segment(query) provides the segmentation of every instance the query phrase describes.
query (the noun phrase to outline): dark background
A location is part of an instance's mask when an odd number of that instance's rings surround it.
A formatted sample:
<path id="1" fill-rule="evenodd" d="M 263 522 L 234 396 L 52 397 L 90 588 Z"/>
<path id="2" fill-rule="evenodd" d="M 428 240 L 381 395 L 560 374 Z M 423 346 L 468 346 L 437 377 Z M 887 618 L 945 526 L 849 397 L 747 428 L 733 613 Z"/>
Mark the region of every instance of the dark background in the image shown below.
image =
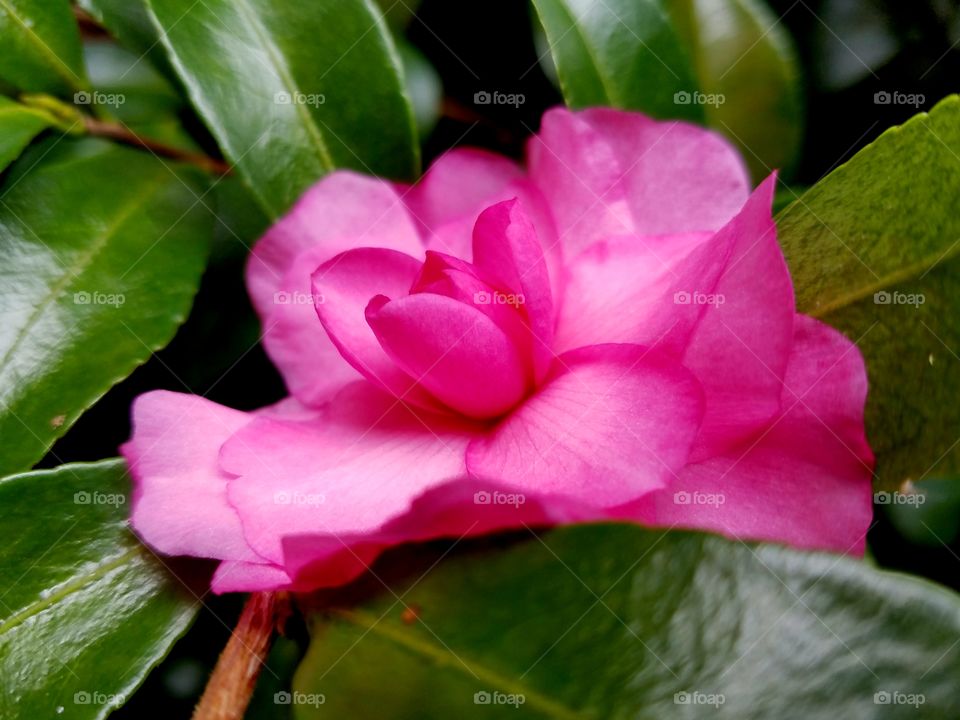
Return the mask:
<path id="1" fill-rule="evenodd" d="M 960 89 L 960 9 L 957 2 L 920 0 L 772 0 L 769 4 L 795 42 L 802 69 L 806 109 L 804 142 L 790 185 L 806 187 L 890 127 L 904 121 L 917 111 L 912 106 L 876 105 L 872 97 L 879 90 L 922 93 L 927 100 L 918 110 L 928 110 L 941 98 Z M 524 0 L 425 0 L 401 33 L 427 57 L 442 79 L 444 98 L 441 118 L 424 142 L 426 162 L 454 144 L 480 145 L 520 157 L 525 137 L 537 128 L 542 111 L 562 99 L 539 65 L 531 28 L 531 11 Z M 129 432 L 128 413 L 131 401 L 138 393 L 157 388 L 201 394 L 229 406 L 250 410 L 274 401 L 285 395 L 280 378 L 257 343 L 258 325 L 246 298 L 242 272 L 246 248 L 222 232 L 190 318 L 172 343 L 105 397 L 72 428 L 47 457 L 46 465 L 113 456 Z M 208 609 L 131 702 L 114 717 L 140 718 L 162 703 L 165 717 L 187 717 L 240 609 L 238 597 L 206 598 Z M 955 539 L 951 547 L 900 531 L 878 507 L 878 523 L 868 538 L 877 563 L 926 576 L 960 590 L 960 560 Z M 295 636 L 278 644 L 271 659 L 271 667 L 262 694 L 284 686 L 297 659 L 304 638 Z M 527 100 L 521 107 L 473 105 L 473 93 L 485 89 L 523 93 Z M 249 246 L 260 228 L 256 217 L 238 219 L 236 230 Z M 185 118 L 212 151 L 216 152 L 196 118 Z M 270 705 L 266 717 L 275 717 L 277 706 Z M 220 197 L 230 200 L 228 183 Z"/>

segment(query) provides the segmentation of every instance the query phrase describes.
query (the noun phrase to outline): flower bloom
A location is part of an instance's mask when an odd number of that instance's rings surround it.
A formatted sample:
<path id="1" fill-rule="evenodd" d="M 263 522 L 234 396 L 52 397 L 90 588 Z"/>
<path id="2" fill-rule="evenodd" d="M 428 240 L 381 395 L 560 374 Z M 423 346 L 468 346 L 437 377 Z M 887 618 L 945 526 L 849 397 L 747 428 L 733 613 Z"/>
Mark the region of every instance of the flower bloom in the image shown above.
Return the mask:
<path id="1" fill-rule="evenodd" d="M 292 397 L 255 413 L 240 412 L 194 396 L 157 390 L 136 399 L 133 438 L 122 448 L 136 482 L 131 523 L 140 536 L 157 551 L 220 559 L 213 590 L 307 589 L 344 582 L 362 572 L 380 551 L 398 543 L 587 520 L 631 520 L 652 526 L 702 529 L 740 538 L 860 554 L 871 515 L 872 454 L 864 435 L 865 369 L 857 348 L 838 332 L 795 311 L 792 286 L 771 215 L 774 176 L 751 192 L 742 162 L 724 140 L 701 128 L 602 108 L 578 112 L 555 109 L 545 114 L 540 133 L 529 142 L 526 169 L 491 153 L 459 149 L 443 155 L 412 188 L 343 171 L 322 178 L 256 245 L 247 268 L 248 288 L 263 325 L 263 344 L 285 379 Z"/>

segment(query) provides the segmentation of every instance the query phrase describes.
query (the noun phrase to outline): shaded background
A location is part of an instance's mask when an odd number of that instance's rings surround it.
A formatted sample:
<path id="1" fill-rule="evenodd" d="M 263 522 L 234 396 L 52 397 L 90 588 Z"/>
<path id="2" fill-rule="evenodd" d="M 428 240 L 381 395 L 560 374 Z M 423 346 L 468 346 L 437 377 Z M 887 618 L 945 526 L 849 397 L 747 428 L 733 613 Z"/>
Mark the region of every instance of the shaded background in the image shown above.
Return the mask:
<path id="1" fill-rule="evenodd" d="M 784 180 L 793 187 L 809 186 L 883 132 L 960 88 L 960 3 L 945 0 L 772 0 L 768 3 L 794 41 L 801 66 L 806 110 L 803 142 L 794 172 Z M 282 382 L 257 342 L 259 328 L 242 284 L 246 251 L 264 227 L 232 177 L 216 188 L 215 195 L 229 228 L 219 227 L 213 256 L 189 319 L 171 344 L 103 398 L 55 446 L 43 465 L 113 456 L 129 433 L 128 409 L 136 394 L 158 388 L 200 394 L 233 408 L 252 409 L 276 401 L 285 394 Z M 401 5 L 392 6 L 396 29 L 424 56 L 441 80 L 443 98 L 438 118 L 424 140 L 425 163 L 453 145 L 480 145 L 520 158 L 525 138 L 537 128 L 542 110 L 562 100 L 538 59 L 529 6 L 520 0 L 485 0 L 481 2 L 425 0 L 414 17 Z M 905 570 L 960 589 L 960 555 L 955 531 L 960 508 L 934 479 L 924 508 L 878 509 L 876 526 L 869 535 L 871 551 L 880 565 Z M 166 717 L 188 716 L 240 610 L 240 597 L 204 598 L 207 609 L 131 702 L 113 716 L 138 719 L 161 703 Z M 268 701 L 273 691 L 284 688 L 303 648 L 304 635 L 293 629 L 292 638 L 278 642 L 249 717 L 276 717 L 281 708 Z M 525 102 L 518 107 L 474 104 L 474 94 L 482 90 L 524 94 Z M 922 94 L 926 100 L 919 106 L 875 104 L 874 95 L 880 91 Z M 183 118 L 211 154 L 217 151 L 195 116 Z"/>

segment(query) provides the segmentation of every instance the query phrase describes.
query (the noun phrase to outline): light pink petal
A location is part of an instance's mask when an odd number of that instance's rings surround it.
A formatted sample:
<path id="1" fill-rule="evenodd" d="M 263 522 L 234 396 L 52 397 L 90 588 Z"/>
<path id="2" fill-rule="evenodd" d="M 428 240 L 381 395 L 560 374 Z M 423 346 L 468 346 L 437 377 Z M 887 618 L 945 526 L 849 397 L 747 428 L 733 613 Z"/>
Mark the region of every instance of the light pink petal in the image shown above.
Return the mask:
<path id="1" fill-rule="evenodd" d="M 505 413 L 520 401 L 532 386 L 530 362 L 495 321 L 475 307 L 447 297 L 430 293 L 420 293 L 389 301 L 382 297 L 372 302 L 367 311 L 367 320 L 388 356 L 437 399 L 468 417 L 489 418 Z"/>
<path id="2" fill-rule="evenodd" d="M 228 438 L 253 420 L 252 415 L 221 406 L 197 396 L 156 390 L 138 397 L 133 404 L 133 435 L 120 449 L 129 464 L 134 482 L 131 520 L 134 530 L 150 546 L 163 553 L 242 561 L 262 561 L 245 542 L 238 516 L 227 500 L 227 483 L 230 477 L 222 472 L 217 464 L 220 447 Z"/>
<path id="3" fill-rule="evenodd" d="M 345 360 L 362 375 L 399 397 L 425 407 L 437 407 L 436 402 L 417 386 L 416 381 L 400 369 L 386 354 L 367 322 L 365 315 L 366 307 L 374 296 L 402 297 L 407 295 L 422 266 L 421 262 L 400 252 L 378 248 L 358 248 L 338 255 L 317 268 L 313 275 L 313 292 L 318 301 L 316 308 L 322 327 Z"/>
<path id="4" fill-rule="evenodd" d="M 375 531 L 387 520 L 403 512 L 412 499 L 431 487 L 465 473 L 464 453 L 468 441 L 478 430 L 465 423 L 413 410 L 365 381 L 350 385 L 333 399 L 324 418 L 311 424 L 259 418 L 225 442 L 221 452 L 221 468 L 230 474 L 229 497 L 241 518 L 246 539 L 262 556 L 279 565 L 283 560 L 281 537 L 298 534 L 325 534 L 333 538 Z"/>
<path id="5" fill-rule="evenodd" d="M 709 293 L 713 291 L 725 258 L 724 248 L 710 242 L 715 236 L 709 233 L 647 237 L 618 236 L 599 241 L 572 259 L 568 266 L 565 287 L 566 296 L 557 323 L 555 351 L 560 352 L 583 346 L 611 342 L 682 348 L 703 309 L 695 304 L 684 301 L 694 292 Z"/>
<path id="6" fill-rule="evenodd" d="M 576 112 L 560 109 L 549 110 L 543 117 L 540 133 L 531 140 L 528 150 L 531 177 L 545 195 L 554 215 L 566 257 L 573 256 L 604 237 L 627 234 L 658 235 L 717 230 L 737 212 L 749 194 L 749 179 L 737 152 L 716 133 L 680 122 L 658 122 L 640 114 L 597 108 Z"/>
<path id="7" fill-rule="evenodd" d="M 251 298 L 262 322 L 265 349 L 282 373 L 290 391 L 305 403 L 316 405 L 327 399 L 334 390 L 358 376 L 340 357 L 324 333 L 318 330 L 311 294 L 310 276 L 319 265 L 347 249 L 366 246 L 384 247 L 419 257 L 423 249 L 416 227 L 393 187 L 388 183 L 346 171 L 338 171 L 327 176 L 310 188 L 286 215 L 274 224 L 254 248 L 247 265 L 247 283 Z"/>
<path id="8" fill-rule="evenodd" d="M 473 477 L 501 480 L 528 493 L 563 494 L 600 507 L 625 502 L 664 485 L 685 463 L 703 412 L 702 394 L 695 377 L 675 361 L 636 345 L 607 345 L 578 349 L 559 358 L 557 374 L 490 434 L 471 443 L 467 456 L 468 470 Z"/>
<path id="9" fill-rule="evenodd" d="M 532 344 L 536 380 L 542 380 L 553 361 L 554 308 L 549 273 L 535 228 L 523 209 L 519 200 L 514 199 L 491 206 L 479 216 L 473 233 L 473 258 L 476 266 L 498 280 L 501 288 L 522 301 L 519 309 L 524 316 L 534 340 Z"/>
<path id="10" fill-rule="evenodd" d="M 776 179 L 773 175 L 758 187 L 740 213 L 718 233 L 717 247 L 729 246 L 727 261 L 713 291 L 713 301 L 706 297 L 702 316 L 693 332 L 682 361 L 702 381 L 707 403 L 703 426 L 694 453 L 697 459 L 706 458 L 729 447 L 774 417 L 780 411 L 780 394 L 793 339 L 794 298 L 790 276 L 776 237 L 771 208 Z"/>
<path id="11" fill-rule="evenodd" d="M 711 530 L 739 539 L 775 541 L 799 547 L 862 554 L 872 514 L 871 484 L 873 457 L 865 438 L 863 415 L 867 384 L 863 360 L 855 346 L 838 332 L 805 316 L 797 316 L 794 345 L 787 371 L 783 396 L 784 414 L 766 430 L 724 455 L 688 466 L 666 487 L 617 513 L 649 524 Z"/>
<path id="12" fill-rule="evenodd" d="M 211 580 L 211 590 L 217 594 L 229 592 L 249 592 L 270 591 L 284 589 L 291 585 L 291 579 L 283 567 L 268 563 L 254 563 L 231 561 L 224 561 L 219 564 Z"/>

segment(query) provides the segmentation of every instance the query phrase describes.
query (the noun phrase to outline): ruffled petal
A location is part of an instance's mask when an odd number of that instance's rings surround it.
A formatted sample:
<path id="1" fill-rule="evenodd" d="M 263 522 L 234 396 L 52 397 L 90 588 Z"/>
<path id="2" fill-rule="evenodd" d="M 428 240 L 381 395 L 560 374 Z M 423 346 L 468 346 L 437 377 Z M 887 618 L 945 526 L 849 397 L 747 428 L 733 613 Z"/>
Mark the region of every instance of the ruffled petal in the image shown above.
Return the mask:
<path id="1" fill-rule="evenodd" d="M 609 236 L 631 234 L 647 236 L 718 230 L 739 210 L 749 193 L 749 177 L 736 151 L 717 134 L 682 122 L 659 122 L 640 114 L 598 108 L 575 112 L 557 108 L 545 113 L 539 134 L 531 139 L 528 149 L 530 176 L 546 197 L 553 214 L 566 258 L 577 254 L 595 242 Z"/>
<path id="2" fill-rule="evenodd" d="M 783 390 L 784 411 L 769 427 L 740 446 L 720 456 L 687 466 L 667 487 L 615 513 L 647 524 L 715 531 L 738 539 L 782 542 L 798 547 L 862 555 L 872 515 L 872 480 L 873 457 L 864 434 L 864 409 L 868 380 L 858 348 L 838 332 L 806 316 L 797 316 L 794 342 Z"/>
<path id="3" fill-rule="evenodd" d="M 262 322 L 265 349 L 283 375 L 290 392 L 306 403 L 318 406 L 346 382 L 357 379 L 357 373 L 343 361 L 324 333 L 319 331 L 313 306 L 310 277 L 319 265 L 341 252 L 354 247 L 372 246 L 392 249 L 419 257 L 424 251 L 416 227 L 395 190 L 389 183 L 345 171 L 338 171 L 327 176 L 309 189 L 287 214 L 271 227 L 255 247 L 247 264 L 247 283 L 251 298 Z"/>
<path id="4" fill-rule="evenodd" d="M 696 378 L 677 362 L 639 346 L 609 345 L 578 349 L 559 357 L 557 374 L 487 436 L 473 441 L 467 451 L 467 466 L 471 476 L 503 481 L 528 493 L 562 494 L 600 507 L 623 503 L 660 487 L 685 464 L 703 412 L 702 392 Z"/>
<path id="5" fill-rule="evenodd" d="M 227 486 L 230 476 L 222 472 L 217 464 L 220 447 L 227 439 L 254 419 L 252 415 L 221 406 L 198 396 L 155 390 L 140 396 L 134 402 L 132 411 L 133 431 L 131 439 L 120 448 L 129 465 L 134 482 L 131 521 L 134 530 L 150 546 L 163 553 L 248 562 L 263 562 L 246 544 L 238 516 L 227 500 Z"/>

